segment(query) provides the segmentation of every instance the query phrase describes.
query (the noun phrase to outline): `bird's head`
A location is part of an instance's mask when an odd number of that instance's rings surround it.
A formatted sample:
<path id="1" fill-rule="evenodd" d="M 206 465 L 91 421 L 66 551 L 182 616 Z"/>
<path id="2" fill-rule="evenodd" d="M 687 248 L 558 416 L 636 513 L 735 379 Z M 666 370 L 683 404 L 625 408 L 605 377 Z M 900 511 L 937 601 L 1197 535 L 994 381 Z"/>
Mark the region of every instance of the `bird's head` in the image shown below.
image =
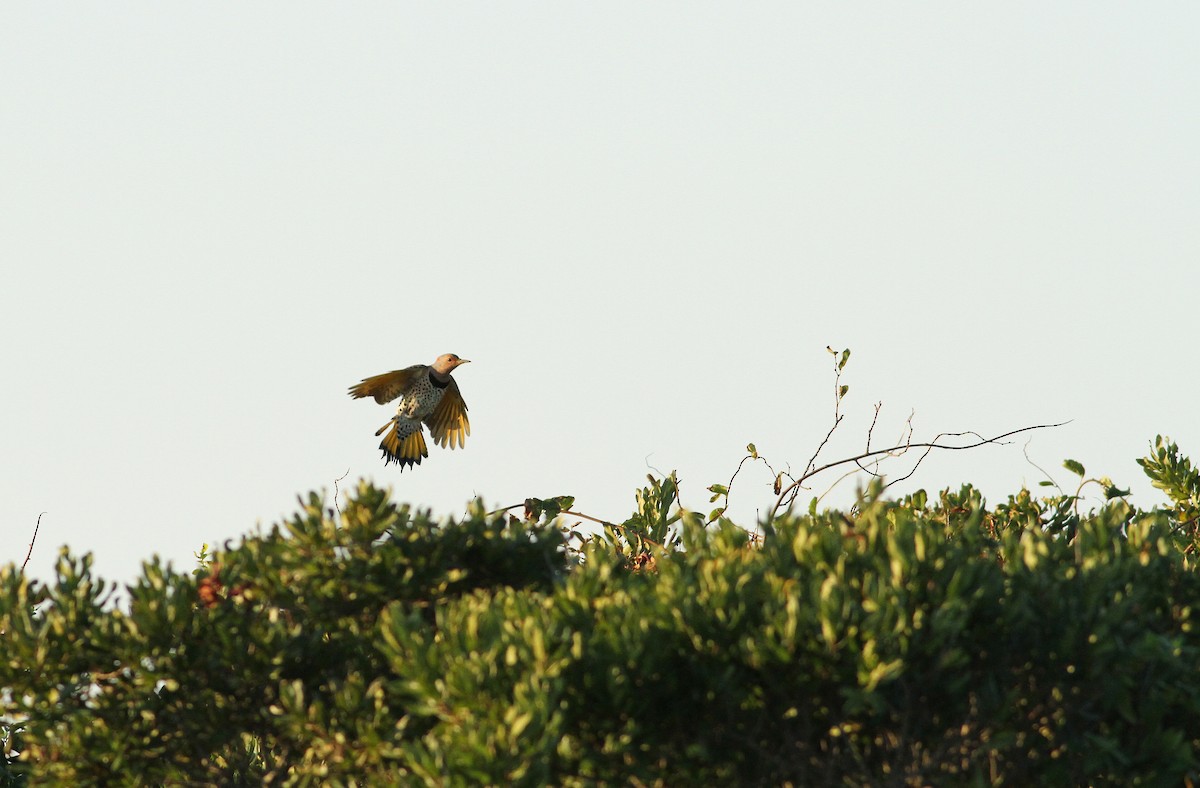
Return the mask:
<path id="1" fill-rule="evenodd" d="M 437 358 L 432 367 L 434 371 L 442 375 L 447 375 L 459 366 L 469 362 L 469 360 L 461 358 L 455 354 L 443 354 Z"/>

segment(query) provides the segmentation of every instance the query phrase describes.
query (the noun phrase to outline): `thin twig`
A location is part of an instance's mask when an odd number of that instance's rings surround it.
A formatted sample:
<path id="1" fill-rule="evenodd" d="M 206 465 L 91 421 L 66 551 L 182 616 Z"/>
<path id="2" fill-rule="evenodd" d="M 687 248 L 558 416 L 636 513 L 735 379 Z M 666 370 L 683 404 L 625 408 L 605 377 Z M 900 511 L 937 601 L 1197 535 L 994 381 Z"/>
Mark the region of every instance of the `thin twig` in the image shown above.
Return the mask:
<path id="1" fill-rule="evenodd" d="M 792 483 L 786 488 L 784 492 L 791 490 L 791 498 L 788 502 L 789 507 L 793 503 L 799 492 L 803 488 L 802 481 L 808 478 L 814 473 L 819 472 L 813 470 L 815 461 L 845 416 L 839 414 L 835 416 L 835 421 L 825 436 L 810 459 L 806 466 L 806 472 L 799 477 L 799 479 L 795 479 L 789 475 L 789 479 L 792 479 Z M 778 503 L 773 511 L 778 510 Z"/>
<path id="2" fill-rule="evenodd" d="M 895 484 L 911 478 L 933 449 L 927 447 L 925 452 L 917 460 L 906 475 L 888 481 L 881 489 L 886 490 Z M 912 422 L 915 410 L 910 415 L 907 425 L 907 430 L 904 439 L 904 449 L 892 456 L 902 456 L 912 447 L 911 440 L 914 433 Z M 982 436 L 972 432 L 965 433 L 939 433 L 931 442 L 936 444 L 941 437 L 953 436 L 973 435 L 983 440 Z"/>
<path id="3" fill-rule="evenodd" d="M 648 468 L 656 473 L 660 476 L 665 478 L 666 474 L 665 474 L 659 469 L 649 464 L 649 458 L 654 453 L 649 453 L 644 458 L 644 462 L 647 468 Z"/>
<path id="4" fill-rule="evenodd" d="M 835 376 L 834 384 L 835 404 L 834 422 L 824 439 L 819 445 L 806 466 L 805 476 L 814 466 L 817 458 L 829 439 L 840 424 L 844 417 L 840 412 L 840 404 L 843 398 L 842 389 L 840 382 L 842 371 L 842 366 L 837 357 L 837 351 L 833 350 L 831 346 L 827 346 L 826 350 L 835 356 L 834 366 Z"/>
<path id="5" fill-rule="evenodd" d="M 1067 494 L 1050 474 L 1031 459 L 1028 453 L 1028 447 L 1032 441 L 1030 438 L 1023 447 L 1022 451 L 1028 463 L 1044 475 L 1059 492 L 1060 495 L 1064 496 Z"/>
<path id="6" fill-rule="evenodd" d="M 34 545 L 40 526 L 40 521 L 46 512 L 41 512 L 38 517 L 33 535 L 29 544 L 27 554 L 21 566 L 21 572 L 23 573 L 31 557 Z"/>
<path id="7" fill-rule="evenodd" d="M 806 475 L 814 466 L 816 459 L 835 431 L 842 421 L 844 416 L 839 414 L 835 417 L 835 421 L 827 433 L 825 437 L 821 442 L 812 456 L 806 466 Z"/>
<path id="8" fill-rule="evenodd" d="M 818 504 L 846 479 L 853 476 L 858 473 L 858 469 L 853 469 L 846 472 L 835 480 L 826 490 L 817 497 Z M 877 476 L 879 474 L 872 474 Z"/>
<path id="9" fill-rule="evenodd" d="M 346 472 L 340 477 L 339 477 L 334 480 L 335 494 L 335 507 L 337 510 L 339 517 L 342 515 L 338 501 L 339 491 L 338 482 L 345 479 L 348 475 L 351 469 L 348 467 Z"/>
<path id="10" fill-rule="evenodd" d="M 865 450 L 870 451 L 870 445 L 874 429 L 876 425 L 883 403 L 880 401 L 874 405 L 874 413 L 872 421 L 868 431 Z"/>
<path id="11" fill-rule="evenodd" d="M 931 452 L 933 448 L 926 448 L 926 450 L 912 467 L 908 473 L 903 476 L 892 479 L 883 486 L 884 491 L 893 485 L 906 480 L 914 475 L 917 470 Z M 908 451 L 906 447 L 905 452 Z M 902 455 L 904 452 L 900 452 Z"/>
<path id="12" fill-rule="evenodd" d="M 763 456 L 754 456 L 747 454 L 739 463 L 726 486 L 726 492 L 724 493 L 726 508 L 729 503 L 729 497 L 736 479 L 746 461 L 762 461 L 771 473 L 773 478 L 780 476 Z"/>
<path id="13" fill-rule="evenodd" d="M 867 434 L 865 450 L 871 452 L 871 442 L 873 434 L 883 402 L 881 401 L 874 404 L 874 413 L 872 421 Z M 861 463 L 856 461 L 858 468 L 878 478 L 879 474 L 872 470 L 865 467 Z M 880 461 L 879 459 L 872 463 L 873 468 L 878 468 Z"/>

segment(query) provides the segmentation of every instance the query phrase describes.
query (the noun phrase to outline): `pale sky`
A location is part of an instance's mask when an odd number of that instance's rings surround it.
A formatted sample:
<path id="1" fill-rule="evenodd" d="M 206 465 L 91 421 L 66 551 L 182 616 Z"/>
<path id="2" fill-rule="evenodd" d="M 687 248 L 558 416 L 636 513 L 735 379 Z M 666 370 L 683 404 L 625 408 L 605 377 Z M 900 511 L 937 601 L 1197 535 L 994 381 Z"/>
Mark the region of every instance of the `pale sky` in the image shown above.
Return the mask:
<path id="1" fill-rule="evenodd" d="M 60 544 L 95 553 L 99 573 L 126 583 L 155 552 L 187 571 L 201 543 L 220 543 L 293 513 L 297 494 L 366 476 L 440 515 L 458 515 L 475 494 L 495 506 L 572 493 L 581 512 L 621 521 L 650 467 L 680 472 L 686 505 L 708 511 L 707 484 L 727 481 L 750 440 L 771 460 L 803 467 L 833 418 L 830 346 L 852 348 L 844 422 L 825 459 L 859 452 L 877 400 L 885 402 L 876 440 L 895 438 L 913 408 L 918 439 L 957 429 L 990 433 L 1071 418 L 1070 426 L 1032 434 L 1028 455 L 1066 484 L 1065 457 L 1133 488 L 1138 505 L 1160 502 L 1134 462 L 1161 431 L 1200 459 L 1196 311 L 1200 296 L 1200 7 L 1194 3 L 554 3 L 5 3 L 0 6 L 0 308 L 4 390 L 0 437 L 0 521 L 8 560 L 21 561 L 39 512 L 46 511 L 29 570 L 47 578 Z M 413 472 L 383 467 L 373 433 L 392 410 L 345 394 L 362 377 L 431 360 L 447 351 L 474 360 L 455 374 L 471 411 L 472 435 L 463 451 L 438 450 Z M 1024 458 L 1018 443 L 932 457 L 899 492 L 977 482 L 993 503 L 1042 477 Z M 773 501 L 764 469 L 741 478 L 731 513 L 747 525 Z M 852 500 L 853 481 L 827 500 Z"/>

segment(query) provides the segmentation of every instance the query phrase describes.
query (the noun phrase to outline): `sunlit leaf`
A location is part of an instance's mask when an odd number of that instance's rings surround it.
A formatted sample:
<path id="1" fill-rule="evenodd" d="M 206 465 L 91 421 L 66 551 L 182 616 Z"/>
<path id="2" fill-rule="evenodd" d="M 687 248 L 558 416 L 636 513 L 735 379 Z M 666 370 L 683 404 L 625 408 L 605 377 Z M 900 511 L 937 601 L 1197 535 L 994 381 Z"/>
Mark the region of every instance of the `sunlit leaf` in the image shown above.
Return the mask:
<path id="1" fill-rule="evenodd" d="M 1082 478 L 1086 473 L 1084 466 L 1077 461 L 1072 459 L 1068 459 L 1063 462 L 1064 467 Z"/>

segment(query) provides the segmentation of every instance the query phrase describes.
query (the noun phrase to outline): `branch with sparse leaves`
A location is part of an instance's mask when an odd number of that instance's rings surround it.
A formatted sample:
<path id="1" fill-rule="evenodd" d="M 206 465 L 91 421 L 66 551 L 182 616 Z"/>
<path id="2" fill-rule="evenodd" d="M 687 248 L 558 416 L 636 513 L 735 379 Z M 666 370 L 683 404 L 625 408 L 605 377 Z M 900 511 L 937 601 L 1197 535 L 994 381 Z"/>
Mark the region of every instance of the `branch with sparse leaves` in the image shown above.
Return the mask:
<path id="1" fill-rule="evenodd" d="M 965 450 L 989 444 L 1003 444 L 1004 439 L 1024 432 L 1060 426 L 1068 422 L 1028 426 L 988 438 L 974 431 L 940 433 L 928 442 L 914 442 L 913 412 L 909 414 L 896 445 L 880 449 L 872 449 L 872 443 L 883 402 L 876 403 L 872 420 L 867 432 L 866 445 L 863 453 L 819 465 L 818 459 L 843 421 L 842 403 L 850 388 L 842 382 L 842 376 L 852 352 L 848 349 L 839 351 L 827 346 L 826 350 L 834 357 L 834 407 L 833 422 L 806 464 L 804 472 L 797 476 L 791 473 L 790 468 L 777 472 L 766 459 L 759 455 L 754 443 L 747 444 L 747 454 L 739 463 L 728 484 L 712 484 L 708 489 L 712 495 L 710 502 L 721 501 L 721 505 L 710 513 L 708 522 L 713 522 L 722 516 L 727 508 L 733 483 L 748 461 L 761 461 L 770 469 L 774 479 L 772 490 L 776 498 L 767 518 L 768 523 L 782 510 L 790 508 L 807 481 L 826 471 L 853 464 L 853 469 L 839 477 L 817 500 L 824 497 L 843 480 L 860 472 L 865 472 L 876 478 L 882 478 L 879 468 L 883 461 L 903 456 L 911 449 L 925 449 L 907 473 L 890 480 L 882 486 L 884 490 L 911 477 L 934 449 Z M 976 441 L 961 445 L 944 443 L 942 439 L 972 436 Z"/>
<path id="2" fill-rule="evenodd" d="M 488 517 L 522 508 L 525 521 L 535 522 L 543 519 L 548 523 L 559 517 L 585 520 L 609 528 L 617 530 L 628 536 L 633 536 L 663 550 L 664 545 L 635 530 L 627 524 L 618 524 L 571 509 L 575 500 L 573 496 L 558 496 L 545 499 L 531 497 L 520 503 L 510 505 L 488 512 Z"/>
<path id="3" fill-rule="evenodd" d="M 648 485 L 635 493 L 637 507 L 631 516 L 619 524 L 573 510 L 574 496 L 561 496 L 544 499 L 534 498 L 491 512 L 495 514 L 523 507 L 525 521 L 543 520 L 548 523 L 560 516 L 578 518 L 604 526 L 604 531 L 593 538 L 605 539 L 637 567 L 645 567 L 643 560 L 650 547 L 666 550 L 676 547 L 681 539 L 680 529 L 676 525 L 684 517 L 679 498 L 679 482 L 674 472 L 658 478 L 651 474 L 647 475 Z M 571 529 L 572 534 L 584 542 L 589 541 Z"/>
<path id="4" fill-rule="evenodd" d="M 1027 426 L 988 438 L 974 431 L 940 433 L 928 442 L 914 442 L 913 412 L 909 415 L 896 445 L 880 449 L 871 447 L 883 402 L 876 403 L 864 451 L 856 455 L 818 465 L 818 459 L 845 418 L 841 407 L 850 387 L 842 382 L 842 376 L 851 355 L 849 348 L 839 351 L 827 346 L 827 350 L 834 358 L 834 407 L 833 422 L 799 475 L 793 475 L 790 464 L 779 470 L 759 454 L 754 442 L 747 444 L 745 454 L 726 483 L 709 485 L 710 503 L 719 503 L 703 522 L 711 524 L 724 517 L 734 484 L 747 465 L 762 462 L 774 478 L 772 489 L 775 500 L 766 519 L 769 524 L 783 509 L 790 508 L 807 481 L 831 469 L 853 465 L 853 469 L 839 477 L 821 497 L 837 486 L 843 480 L 861 471 L 882 479 L 879 469 L 883 461 L 902 456 L 912 449 L 925 449 L 907 473 L 881 485 L 881 491 L 911 477 L 934 449 L 963 450 L 990 444 L 1003 444 L 1004 439 L 1021 433 L 1059 426 L 1063 423 Z M 619 533 L 627 546 L 636 553 L 641 551 L 643 543 L 665 549 L 678 544 L 679 534 L 670 527 L 682 518 L 677 477 L 674 472 L 659 479 L 649 474 L 650 486 L 637 492 L 638 509 L 631 518 L 620 524 L 572 510 L 574 497 L 533 498 L 490 512 L 494 515 L 523 507 L 525 521 L 553 521 L 557 516 L 574 517 L 601 525 L 607 530 L 611 540 L 617 542 Z M 959 445 L 942 442 L 948 438 L 960 438 L 966 436 L 974 438 L 973 442 Z"/>

